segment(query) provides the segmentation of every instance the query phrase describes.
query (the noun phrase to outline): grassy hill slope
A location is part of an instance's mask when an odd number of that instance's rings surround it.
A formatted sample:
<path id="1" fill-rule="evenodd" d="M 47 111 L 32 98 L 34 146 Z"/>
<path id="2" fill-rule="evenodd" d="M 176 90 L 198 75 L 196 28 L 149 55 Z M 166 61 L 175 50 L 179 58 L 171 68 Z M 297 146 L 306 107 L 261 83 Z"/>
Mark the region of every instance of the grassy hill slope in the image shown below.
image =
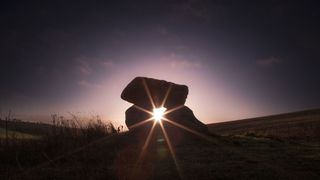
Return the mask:
<path id="1" fill-rule="evenodd" d="M 18 132 L 16 131 L 8 130 L 8 138 L 13 139 L 11 138 L 20 139 L 31 139 L 38 138 L 40 137 L 36 136 L 30 134 Z M 6 137 L 6 132 L 4 128 L 0 128 L 0 139 L 5 139 Z"/>
<path id="2" fill-rule="evenodd" d="M 53 126 L 49 124 L 41 123 L 30 122 L 20 121 L 14 120 L 16 121 L 8 121 L 7 124 L 7 128 L 12 131 L 17 132 L 41 136 L 52 132 Z M 0 119 L 0 128 L 2 128 L 4 129 L 6 125 L 5 126 L 6 121 Z"/>
<path id="3" fill-rule="evenodd" d="M 311 138 L 311 139 L 315 138 L 320 140 L 320 108 L 315 110 L 310 110 L 269 116 L 254 118 L 233 121 L 209 124 L 209 131 L 222 135 L 248 134 L 253 134 L 261 136 L 271 136 L 281 138 Z"/>

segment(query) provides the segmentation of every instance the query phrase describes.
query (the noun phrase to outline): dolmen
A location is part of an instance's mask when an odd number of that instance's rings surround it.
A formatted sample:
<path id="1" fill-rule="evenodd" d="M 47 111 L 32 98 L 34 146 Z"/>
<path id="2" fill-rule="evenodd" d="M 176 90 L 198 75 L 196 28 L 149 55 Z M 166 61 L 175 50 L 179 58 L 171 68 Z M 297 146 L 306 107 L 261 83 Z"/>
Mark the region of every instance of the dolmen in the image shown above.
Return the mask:
<path id="1" fill-rule="evenodd" d="M 136 77 L 127 85 L 121 94 L 122 99 L 133 104 L 133 105 L 125 111 L 125 122 L 129 130 L 130 131 L 149 132 L 153 124 L 150 120 L 152 117 L 153 107 L 157 108 L 162 107 L 166 108 L 167 113 L 164 116 L 166 120 L 161 121 L 161 122 L 168 132 L 168 134 L 173 134 L 177 131 L 185 131 L 202 133 L 206 133 L 208 130 L 207 126 L 198 120 L 193 113 L 193 111 L 185 105 L 188 94 L 188 87 L 185 85 L 176 84 L 174 83 L 156 79 L 144 77 Z"/>

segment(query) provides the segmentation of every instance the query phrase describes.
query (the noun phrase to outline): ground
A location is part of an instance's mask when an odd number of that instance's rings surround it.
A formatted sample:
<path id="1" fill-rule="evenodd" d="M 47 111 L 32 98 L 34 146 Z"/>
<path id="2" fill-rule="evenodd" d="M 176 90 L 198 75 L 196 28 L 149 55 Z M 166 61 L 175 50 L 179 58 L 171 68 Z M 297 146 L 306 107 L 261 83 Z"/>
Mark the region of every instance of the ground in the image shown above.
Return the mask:
<path id="1" fill-rule="evenodd" d="M 275 117 L 261 121 L 242 121 L 245 123 L 236 122 L 214 125 L 209 125 L 210 133 L 198 135 L 187 132 L 179 136 L 168 134 L 172 147 L 172 152 L 158 126 L 150 141 L 149 145 L 145 146 L 147 136 L 138 136 L 132 132 L 112 133 L 102 136 L 59 136 L 50 136 L 42 138 L 20 139 L 11 139 L 7 146 L 1 138 L 0 155 L 0 179 L 238 179 L 320 179 L 320 142 L 318 134 L 320 122 L 318 116 L 308 114 L 309 119 L 304 115 L 300 123 L 296 120 L 303 116 L 293 116 L 291 121 L 282 116 L 277 121 Z M 271 122 L 273 128 L 268 128 Z"/>
<path id="2" fill-rule="evenodd" d="M 316 142 L 296 141 L 272 139 L 268 138 L 248 136 L 232 136 L 224 137 L 212 135 L 208 136 L 207 139 L 191 137 L 185 143 L 177 145 L 173 147 L 176 159 L 176 165 L 165 142 L 159 136 L 154 138 L 140 160 L 138 159 L 142 151 L 142 144 L 134 140 L 127 132 L 123 134 L 116 135 L 97 140 L 85 146 L 81 146 L 68 152 L 53 153 L 51 149 L 33 149 L 5 155 L 1 153 L 1 159 L 6 159 L 7 164 L 0 165 L 8 171 L 1 170 L 2 179 L 8 178 L 15 179 L 133 179 L 175 179 L 179 178 L 184 179 L 320 179 L 320 143 Z M 37 150 L 39 154 L 32 152 Z"/>

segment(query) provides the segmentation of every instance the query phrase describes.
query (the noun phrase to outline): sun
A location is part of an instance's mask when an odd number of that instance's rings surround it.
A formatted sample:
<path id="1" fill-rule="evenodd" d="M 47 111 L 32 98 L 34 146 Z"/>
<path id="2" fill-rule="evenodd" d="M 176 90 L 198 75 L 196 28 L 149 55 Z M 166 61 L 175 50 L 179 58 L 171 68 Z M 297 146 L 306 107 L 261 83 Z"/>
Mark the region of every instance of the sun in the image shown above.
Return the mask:
<path id="1" fill-rule="evenodd" d="M 166 108 L 162 107 L 158 108 L 154 108 L 153 110 L 153 114 L 152 112 L 153 116 L 153 119 L 158 122 L 162 120 L 163 118 L 163 116 L 166 110 Z"/>

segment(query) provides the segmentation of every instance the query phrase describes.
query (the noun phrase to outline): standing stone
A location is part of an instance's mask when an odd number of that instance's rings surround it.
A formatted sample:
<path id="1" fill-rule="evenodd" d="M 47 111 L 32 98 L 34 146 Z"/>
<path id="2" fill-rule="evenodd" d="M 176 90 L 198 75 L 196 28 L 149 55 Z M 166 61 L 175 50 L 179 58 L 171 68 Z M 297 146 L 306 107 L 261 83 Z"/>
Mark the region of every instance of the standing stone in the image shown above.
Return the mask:
<path id="1" fill-rule="evenodd" d="M 150 78 L 140 77 L 136 77 L 126 86 L 121 95 L 122 99 L 135 104 L 126 110 L 126 119 L 125 121 L 130 131 L 134 129 L 145 132 L 149 131 L 153 123 L 154 122 L 141 123 L 145 120 L 153 116 L 136 107 L 138 106 L 152 112 L 153 108 L 150 98 L 152 99 L 156 107 L 160 107 L 162 104 L 167 94 L 167 98 L 163 106 L 169 110 L 174 108 L 178 108 L 164 116 L 173 122 L 181 125 L 187 129 L 194 131 L 201 132 L 207 132 L 208 130 L 207 126 L 198 120 L 194 115 L 191 109 L 184 105 L 188 94 L 188 87 L 184 85 L 181 85 L 170 82 Z M 171 124 L 171 126 L 169 122 L 163 121 L 163 124 L 169 127 L 174 127 L 167 129 L 176 132 L 182 128 L 178 127 Z M 150 93 L 148 96 L 148 90 Z"/>

